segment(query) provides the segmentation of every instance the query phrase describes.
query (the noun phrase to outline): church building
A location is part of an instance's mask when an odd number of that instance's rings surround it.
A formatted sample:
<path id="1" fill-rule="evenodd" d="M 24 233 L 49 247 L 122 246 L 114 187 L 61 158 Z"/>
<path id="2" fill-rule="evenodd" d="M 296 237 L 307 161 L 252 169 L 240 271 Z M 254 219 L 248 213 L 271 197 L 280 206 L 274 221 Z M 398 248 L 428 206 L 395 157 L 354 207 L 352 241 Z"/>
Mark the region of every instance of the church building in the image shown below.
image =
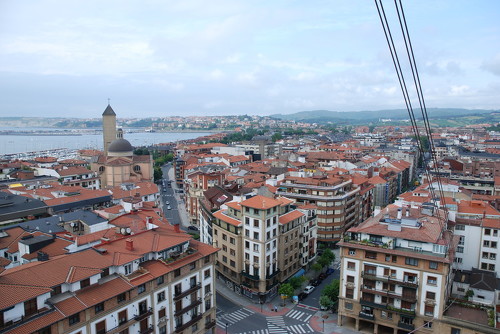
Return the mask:
<path id="1" fill-rule="evenodd" d="M 97 172 L 100 177 L 102 188 L 118 186 L 126 182 L 153 181 L 153 163 L 151 155 L 134 155 L 132 146 L 129 141 L 123 138 L 123 131 L 120 129 L 116 130 L 116 114 L 109 104 L 102 115 L 103 119 L 103 138 L 104 154 L 97 157 L 95 161 L 91 163 L 91 170 Z"/>

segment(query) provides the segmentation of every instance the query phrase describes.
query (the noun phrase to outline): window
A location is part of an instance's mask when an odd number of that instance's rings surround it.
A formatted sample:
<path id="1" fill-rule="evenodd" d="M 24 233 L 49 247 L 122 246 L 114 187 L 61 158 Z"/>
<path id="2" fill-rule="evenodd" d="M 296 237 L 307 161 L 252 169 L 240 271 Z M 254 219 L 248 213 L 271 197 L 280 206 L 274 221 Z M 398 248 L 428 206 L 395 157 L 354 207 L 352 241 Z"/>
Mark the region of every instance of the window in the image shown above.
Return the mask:
<path id="1" fill-rule="evenodd" d="M 250 244 L 249 241 L 245 241 L 245 248 L 248 249 L 250 248 Z"/>
<path id="2" fill-rule="evenodd" d="M 464 251 L 464 247 L 462 246 L 457 246 L 457 253 L 463 253 Z"/>
<path id="3" fill-rule="evenodd" d="M 355 249 L 351 249 L 350 247 L 349 252 L 348 254 L 352 256 L 355 256 L 356 254 L 356 250 Z"/>
<path id="4" fill-rule="evenodd" d="M 80 287 L 81 289 L 86 287 L 90 285 L 90 278 L 86 278 L 88 279 L 81 280 L 80 283 Z"/>
<path id="5" fill-rule="evenodd" d="M 235 238 L 231 237 L 230 238 L 230 243 L 234 245 L 235 243 Z"/>
<path id="6" fill-rule="evenodd" d="M 208 269 L 204 271 L 204 278 L 206 279 L 210 277 L 210 269 Z"/>
<path id="7" fill-rule="evenodd" d="M 460 236 L 459 243 L 457 244 L 461 245 L 464 245 L 465 243 L 465 236 Z"/>
<path id="8" fill-rule="evenodd" d="M 405 259 L 405 263 L 408 265 L 414 266 L 418 266 L 418 259 L 414 258 L 406 257 Z"/>
<path id="9" fill-rule="evenodd" d="M 483 242 L 483 246 L 486 247 L 490 247 L 490 241 L 488 240 L 484 240 Z"/>
<path id="10" fill-rule="evenodd" d="M 455 230 L 465 230 L 465 225 L 462 225 L 460 224 L 455 226 Z"/>
<path id="11" fill-rule="evenodd" d="M 437 285 L 437 278 L 432 276 L 428 276 L 427 280 L 427 284 L 433 285 Z"/>
<path id="12" fill-rule="evenodd" d="M 224 256 L 223 255 L 222 260 L 224 263 L 227 263 L 227 258 L 228 257 Z"/>
<path id="13" fill-rule="evenodd" d="M 347 282 L 354 283 L 355 278 L 353 277 L 355 276 L 347 276 L 346 279 L 347 277 Z"/>
<path id="14" fill-rule="evenodd" d="M 455 263 L 462 263 L 463 259 L 459 257 L 455 257 L 454 260 Z"/>
<path id="15" fill-rule="evenodd" d="M 259 251 L 259 244 L 254 244 L 253 247 L 254 252 L 255 251 Z"/>
<path id="16" fill-rule="evenodd" d="M 71 326 L 79 322 L 80 322 L 80 318 L 79 313 L 77 313 L 75 314 L 70 316 L 69 319 L 69 325 Z"/>
<path id="17" fill-rule="evenodd" d="M 118 324 L 119 326 L 127 322 L 128 320 L 127 310 L 126 309 L 118 313 Z"/>
<path id="18" fill-rule="evenodd" d="M 259 233 L 258 232 L 254 232 L 254 237 L 253 235 L 254 239 L 259 239 Z"/>
<path id="19" fill-rule="evenodd" d="M 346 298 L 353 299 L 354 297 L 354 289 L 350 288 L 346 288 Z"/>
<path id="20" fill-rule="evenodd" d="M 157 281 L 157 284 L 158 286 L 164 283 L 164 276 L 162 275 L 163 276 L 159 276 L 156 281 Z"/>
<path id="21" fill-rule="evenodd" d="M 62 293 L 61 285 L 59 285 L 55 287 L 54 287 L 52 292 L 51 290 L 51 297 L 53 297 L 54 296 Z"/>
<path id="22" fill-rule="evenodd" d="M 485 229 L 484 232 L 485 235 L 491 235 L 491 229 Z"/>
<path id="23" fill-rule="evenodd" d="M 165 291 L 163 291 L 157 294 L 157 302 L 161 302 L 165 300 Z"/>
<path id="24" fill-rule="evenodd" d="M 234 260 L 230 260 L 230 266 L 235 267 L 235 261 Z"/>
<path id="25" fill-rule="evenodd" d="M 205 302 L 205 312 L 209 310 L 211 307 L 211 301 L 210 299 L 206 299 Z"/>
<path id="26" fill-rule="evenodd" d="M 425 322 L 423 327 L 429 329 L 433 328 L 432 327 L 432 322 Z"/>
<path id="27" fill-rule="evenodd" d="M 434 314 L 434 305 L 425 305 L 424 314 L 427 316 L 433 316 Z"/>
<path id="28" fill-rule="evenodd" d="M 206 256 L 204 259 L 204 263 L 206 264 L 210 262 L 210 256 Z"/>
<path id="29" fill-rule="evenodd" d="M 260 224 L 259 225 L 259 220 L 258 219 L 254 219 L 253 222 L 253 226 L 258 228 Z"/>
<path id="30" fill-rule="evenodd" d="M 180 268 L 176 269 L 174 271 L 174 277 L 176 277 L 180 276 L 181 272 Z"/>
<path id="31" fill-rule="evenodd" d="M 377 253 L 375 252 L 365 251 L 365 258 L 372 259 L 376 259 L 377 257 Z"/>
<path id="32" fill-rule="evenodd" d="M 126 294 L 124 293 L 120 294 L 117 297 L 117 303 L 120 303 L 126 300 Z"/>
<path id="33" fill-rule="evenodd" d="M 452 326 L 451 330 L 451 334 L 461 334 L 461 329 L 457 328 L 453 328 Z"/>
<path id="34" fill-rule="evenodd" d="M 97 334 L 104 334 L 106 331 L 106 321 L 104 320 L 95 325 L 96 333 Z"/>
<path id="35" fill-rule="evenodd" d="M 225 245 L 222 246 L 222 251 L 225 252 L 227 252 L 227 246 Z"/>
<path id="36" fill-rule="evenodd" d="M 138 286 L 138 294 L 144 293 L 146 291 L 146 287 L 145 284 L 142 284 Z"/>
<path id="37" fill-rule="evenodd" d="M 196 322 L 195 324 L 191 326 L 191 330 L 192 332 L 196 332 L 198 329 L 198 325 Z"/>
<path id="38" fill-rule="evenodd" d="M 101 278 L 105 277 L 109 275 L 109 268 L 105 268 L 101 274 Z"/>
<path id="39" fill-rule="evenodd" d="M 488 266 L 488 270 L 493 271 L 495 271 L 495 265 L 493 264 L 489 264 Z"/>
<path id="40" fill-rule="evenodd" d="M 205 294 L 207 294 L 211 292 L 211 285 L 209 284 L 207 285 L 206 285 L 204 289 L 205 289 Z"/>
<path id="41" fill-rule="evenodd" d="M 435 300 L 435 293 L 433 292 L 427 291 L 426 294 L 426 299 Z"/>
<path id="42" fill-rule="evenodd" d="M 126 264 L 125 266 L 124 264 L 125 275 L 129 275 L 132 271 L 132 264 Z"/>
<path id="43" fill-rule="evenodd" d="M 164 309 L 160 309 L 158 312 L 158 319 L 160 319 L 166 316 L 166 308 L 162 308 Z"/>
<path id="44" fill-rule="evenodd" d="M 344 305 L 345 309 L 350 310 L 354 309 L 353 308 L 353 303 L 349 302 L 345 302 Z"/>
<path id="45" fill-rule="evenodd" d="M 347 262 L 347 269 L 350 270 L 355 270 L 355 266 L 356 267 L 354 262 Z"/>
<path id="46" fill-rule="evenodd" d="M 196 267 L 196 262 L 192 262 L 191 264 L 190 262 L 190 270 L 194 270 Z"/>
<path id="47" fill-rule="evenodd" d="M 437 270 L 438 268 L 438 263 L 433 261 L 429 261 L 429 269 L 432 269 Z"/>
<path id="48" fill-rule="evenodd" d="M 102 303 L 104 302 L 100 303 L 96 305 L 95 306 L 95 312 L 96 314 L 103 311 L 104 309 L 104 303 Z"/>
<path id="49" fill-rule="evenodd" d="M 222 234 L 222 239 L 226 241 L 227 241 L 227 235 L 226 234 Z"/>

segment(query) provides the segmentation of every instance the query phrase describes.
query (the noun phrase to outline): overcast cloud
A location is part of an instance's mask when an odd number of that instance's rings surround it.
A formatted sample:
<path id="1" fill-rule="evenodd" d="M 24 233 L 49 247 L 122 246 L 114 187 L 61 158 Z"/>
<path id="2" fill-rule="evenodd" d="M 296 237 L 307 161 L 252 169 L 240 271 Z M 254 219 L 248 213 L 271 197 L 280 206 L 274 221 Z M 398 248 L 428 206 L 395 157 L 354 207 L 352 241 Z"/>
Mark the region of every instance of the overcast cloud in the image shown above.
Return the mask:
<path id="1" fill-rule="evenodd" d="M 119 117 L 256 114 L 265 115 L 316 109 L 347 111 L 403 108 L 404 104 L 374 3 L 370 1 L 333 0 L 329 1 L 246 0 L 112 1 L 0 0 L 0 116 L 99 117 L 106 106 L 108 96 Z M 446 107 L 500 109 L 500 36 L 500 1 L 420 0 L 405 2 L 405 12 L 428 107 Z M 383 1 L 389 16 L 393 18 L 393 0 Z"/>

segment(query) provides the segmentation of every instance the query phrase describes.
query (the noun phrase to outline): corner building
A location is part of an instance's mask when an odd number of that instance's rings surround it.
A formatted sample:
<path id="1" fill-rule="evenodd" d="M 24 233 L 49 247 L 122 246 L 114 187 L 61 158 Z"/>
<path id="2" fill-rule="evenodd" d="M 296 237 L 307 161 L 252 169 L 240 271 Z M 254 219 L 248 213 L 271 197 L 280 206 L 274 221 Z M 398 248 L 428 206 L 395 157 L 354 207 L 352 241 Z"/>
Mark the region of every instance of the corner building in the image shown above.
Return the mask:
<path id="1" fill-rule="evenodd" d="M 440 323 L 451 287 L 452 269 L 455 248 L 458 241 L 439 218 L 432 215 L 431 210 L 392 207 L 388 208 L 354 228 L 349 229 L 344 240 L 339 244 L 341 248 L 341 279 L 339 299 L 339 325 L 348 326 L 360 331 L 372 331 L 376 333 L 407 333 L 417 330 L 418 332 L 439 333 Z"/>
<path id="2" fill-rule="evenodd" d="M 211 246 L 192 240 L 190 236 L 168 227 L 136 234 L 113 242 L 104 242 L 91 249 L 21 266 L 0 273 L 0 333 L 25 334 L 29 333 L 44 334 L 66 333 L 73 334 L 94 334 L 113 333 L 117 334 L 180 333 L 214 333 L 216 321 L 214 270 L 213 266 L 216 250 Z"/>
<path id="3" fill-rule="evenodd" d="M 217 257 L 216 269 L 219 278 L 226 282 L 226 285 L 236 292 L 254 300 L 265 302 L 277 294 L 278 284 L 293 276 L 316 257 L 316 216 L 312 210 L 297 210 L 292 207 L 293 201 L 284 197 L 272 198 L 258 195 L 240 202 L 227 202 L 227 209 L 220 210 L 214 213 L 213 234 L 213 245 L 221 250 Z"/>

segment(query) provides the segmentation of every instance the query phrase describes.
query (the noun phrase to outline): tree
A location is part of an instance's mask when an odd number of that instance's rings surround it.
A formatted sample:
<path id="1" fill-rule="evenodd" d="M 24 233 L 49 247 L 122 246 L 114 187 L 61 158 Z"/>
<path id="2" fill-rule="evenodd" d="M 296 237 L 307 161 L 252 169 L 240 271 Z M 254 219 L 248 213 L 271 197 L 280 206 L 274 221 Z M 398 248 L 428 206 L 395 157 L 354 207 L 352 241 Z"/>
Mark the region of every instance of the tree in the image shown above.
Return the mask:
<path id="1" fill-rule="evenodd" d="M 323 251 L 322 257 L 328 258 L 326 259 L 330 260 L 330 263 L 335 261 L 335 254 L 333 253 L 331 249 L 327 248 Z"/>
<path id="2" fill-rule="evenodd" d="M 289 283 L 286 283 L 282 285 L 281 286 L 279 289 L 279 294 L 286 297 L 283 297 L 283 301 L 285 301 L 285 299 L 290 297 L 294 294 L 294 290 L 293 286 Z"/>
<path id="3" fill-rule="evenodd" d="M 305 279 L 304 276 L 300 276 L 298 277 L 293 277 L 289 279 L 288 283 L 291 284 L 294 290 L 294 291 L 301 287 L 301 286 Z"/>
<path id="4" fill-rule="evenodd" d="M 321 264 L 317 263 L 314 263 L 311 267 L 311 268 L 316 274 L 321 271 L 323 267 L 322 268 Z"/>
<path id="5" fill-rule="evenodd" d="M 329 296 L 325 295 L 322 295 L 320 298 L 319 302 L 321 307 L 328 309 L 332 308 L 332 307 L 335 303 L 331 300 Z"/>
<path id="6" fill-rule="evenodd" d="M 323 289 L 322 296 L 326 296 L 335 304 L 338 300 L 340 285 L 340 280 L 335 278 L 332 282 Z"/>
<path id="7" fill-rule="evenodd" d="M 154 180 L 155 182 L 161 180 L 163 177 L 163 173 L 160 167 L 154 167 Z"/>

